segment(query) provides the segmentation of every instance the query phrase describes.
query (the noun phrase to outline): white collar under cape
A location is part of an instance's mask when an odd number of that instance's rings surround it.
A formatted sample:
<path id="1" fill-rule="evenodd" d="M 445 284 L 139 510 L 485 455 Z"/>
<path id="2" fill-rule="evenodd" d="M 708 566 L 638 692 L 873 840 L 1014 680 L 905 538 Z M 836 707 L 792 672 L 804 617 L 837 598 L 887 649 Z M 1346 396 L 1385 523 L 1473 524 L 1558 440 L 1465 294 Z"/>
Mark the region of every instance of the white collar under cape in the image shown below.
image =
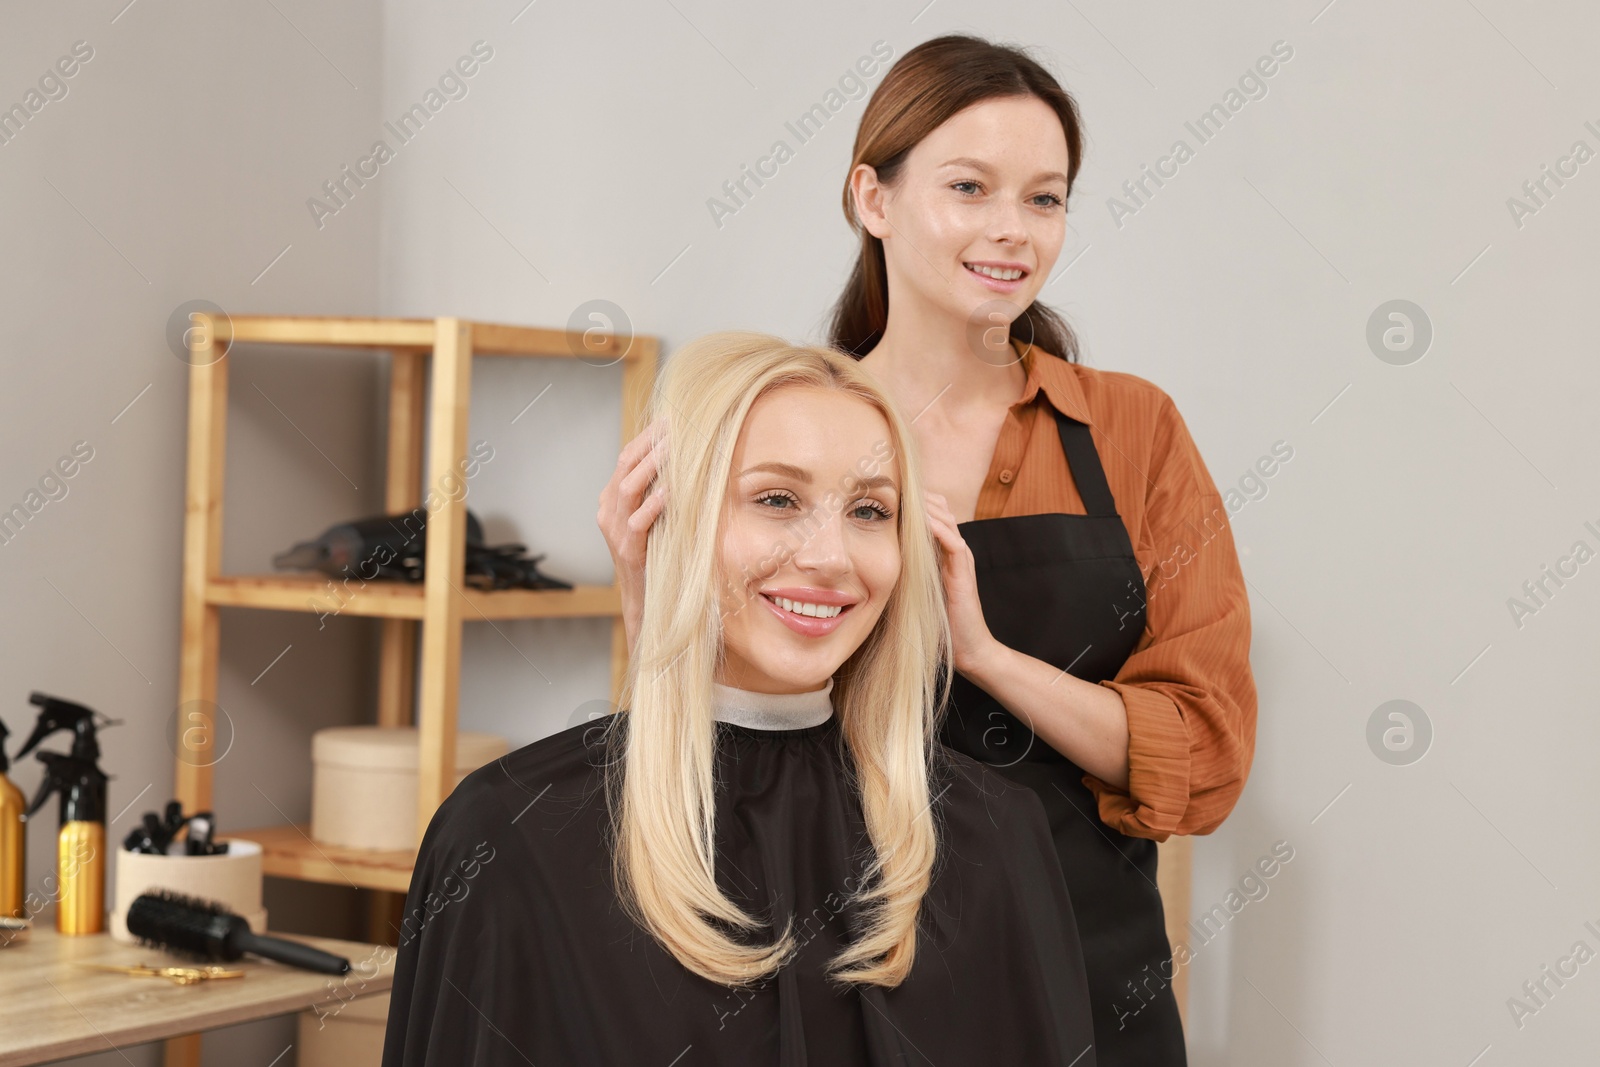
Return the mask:
<path id="1" fill-rule="evenodd" d="M 715 719 L 758 730 L 790 730 L 817 726 L 829 720 L 833 715 L 831 696 L 834 680 L 830 677 L 823 688 L 814 691 L 794 694 L 761 693 L 712 682 Z"/>

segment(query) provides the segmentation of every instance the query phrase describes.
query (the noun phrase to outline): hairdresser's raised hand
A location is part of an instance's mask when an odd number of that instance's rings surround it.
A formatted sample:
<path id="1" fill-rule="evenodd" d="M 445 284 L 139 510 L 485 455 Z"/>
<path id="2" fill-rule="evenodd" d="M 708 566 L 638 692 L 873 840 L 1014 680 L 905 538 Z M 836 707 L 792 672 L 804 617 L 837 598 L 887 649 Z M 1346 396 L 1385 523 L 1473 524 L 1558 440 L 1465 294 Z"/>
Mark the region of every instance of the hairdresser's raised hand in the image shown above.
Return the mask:
<path id="1" fill-rule="evenodd" d="M 974 556 L 958 530 L 958 525 L 943 495 L 931 492 L 926 494 L 930 525 L 941 548 L 941 571 L 952 640 L 951 663 L 955 670 L 964 672 L 983 659 L 996 643 L 985 621 L 978 592 Z"/>
<path id="2" fill-rule="evenodd" d="M 648 531 L 665 504 L 665 488 L 652 486 L 667 448 L 665 418 L 648 426 L 622 450 L 615 471 L 600 494 L 597 521 L 613 559 L 617 583 L 620 588 L 627 641 L 632 656 L 643 608 L 646 549 Z"/>

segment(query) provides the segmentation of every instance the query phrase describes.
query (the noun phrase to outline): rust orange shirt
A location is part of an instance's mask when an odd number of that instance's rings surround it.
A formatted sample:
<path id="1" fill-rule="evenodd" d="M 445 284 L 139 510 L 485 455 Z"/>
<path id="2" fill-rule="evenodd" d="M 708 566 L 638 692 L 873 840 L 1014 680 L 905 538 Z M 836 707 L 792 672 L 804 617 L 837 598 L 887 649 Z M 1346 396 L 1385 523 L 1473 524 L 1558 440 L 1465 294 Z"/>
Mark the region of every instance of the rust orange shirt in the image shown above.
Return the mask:
<path id="1" fill-rule="evenodd" d="M 1146 630 L 1117 677 L 1100 682 L 1122 696 L 1129 721 L 1129 787 L 1124 791 L 1086 773 L 1082 781 L 1096 795 L 1100 818 L 1126 835 L 1163 841 L 1172 834 L 1209 834 L 1226 818 L 1242 792 L 1253 757 L 1257 696 L 1249 659 L 1251 633 L 1248 598 L 1224 502 L 1171 398 L 1153 383 L 1133 375 L 1074 364 L 1034 347 L 1024 358 L 1026 388 L 1005 419 L 976 509 L 975 519 L 1087 511 L 1070 473 L 1050 407 L 1087 424 L 1146 582 Z M 1139 606 L 1131 591 L 1127 611 Z"/>

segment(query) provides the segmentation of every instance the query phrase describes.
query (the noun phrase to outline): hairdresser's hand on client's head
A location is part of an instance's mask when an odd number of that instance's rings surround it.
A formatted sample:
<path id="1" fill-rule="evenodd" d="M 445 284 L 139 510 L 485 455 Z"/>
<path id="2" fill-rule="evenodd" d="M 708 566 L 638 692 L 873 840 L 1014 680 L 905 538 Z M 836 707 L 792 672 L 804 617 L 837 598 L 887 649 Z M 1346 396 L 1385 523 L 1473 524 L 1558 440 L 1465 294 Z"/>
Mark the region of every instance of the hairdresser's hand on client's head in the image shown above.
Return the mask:
<path id="1" fill-rule="evenodd" d="M 926 492 L 927 510 L 930 526 L 941 549 L 941 576 L 951 629 L 951 664 L 958 672 L 967 673 L 984 661 L 999 645 L 986 624 L 978 591 L 974 556 L 959 531 L 958 524 L 943 494 Z"/>
<path id="2" fill-rule="evenodd" d="M 600 494 L 597 521 L 613 559 L 617 584 L 620 588 L 627 641 L 632 656 L 643 608 L 647 532 L 665 505 L 665 486 L 652 487 L 667 447 L 665 419 L 659 419 L 632 440 L 621 452 L 615 471 Z"/>

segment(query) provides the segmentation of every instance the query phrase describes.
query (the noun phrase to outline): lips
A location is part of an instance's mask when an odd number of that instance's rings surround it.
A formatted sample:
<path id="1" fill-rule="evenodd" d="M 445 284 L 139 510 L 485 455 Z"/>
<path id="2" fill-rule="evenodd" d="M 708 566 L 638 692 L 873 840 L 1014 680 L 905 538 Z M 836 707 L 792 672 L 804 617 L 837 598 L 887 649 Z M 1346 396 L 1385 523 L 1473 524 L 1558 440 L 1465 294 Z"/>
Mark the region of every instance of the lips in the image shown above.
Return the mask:
<path id="1" fill-rule="evenodd" d="M 760 600 L 776 618 L 795 633 L 809 637 L 823 637 L 835 631 L 855 605 L 854 599 L 845 594 L 826 591 L 808 591 L 804 598 L 798 596 L 782 598 L 796 602 L 814 603 L 837 603 L 841 608 L 839 613 L 830 618 L 824 618 L 797 613 L 785 608 L 774 599 L 772 594 L 761 592 Z"/>
<path id="2" fill-rule="evenodd" d="M 963 262 L 963 268 L 967 273 L 992 290 L 1003 292 L 1010 292 L 1020 288 L 1032 274 L 1028 269 L 1018 264 L 1010 263 Z M 976 266 L 1013 272 L 1021 272 L 1017 277 L 1008 279 L 995 278 L 976 269 Z"/>

